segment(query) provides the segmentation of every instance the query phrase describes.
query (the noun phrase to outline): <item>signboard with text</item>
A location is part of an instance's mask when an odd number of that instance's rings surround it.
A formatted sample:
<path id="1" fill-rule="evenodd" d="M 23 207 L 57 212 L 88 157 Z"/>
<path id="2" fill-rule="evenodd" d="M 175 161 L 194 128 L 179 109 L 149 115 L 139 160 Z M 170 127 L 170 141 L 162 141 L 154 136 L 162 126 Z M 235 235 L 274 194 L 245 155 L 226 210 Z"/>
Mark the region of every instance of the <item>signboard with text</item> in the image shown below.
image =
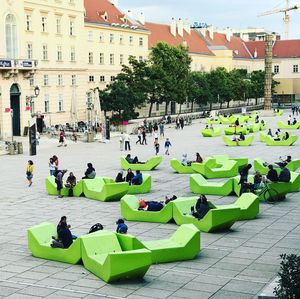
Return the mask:
<path id="1" fill-rule="evenodd" d="M 0 60 L 0 68 L 12 68 L 13 64 L 13 61 L 11 60 Z"/>

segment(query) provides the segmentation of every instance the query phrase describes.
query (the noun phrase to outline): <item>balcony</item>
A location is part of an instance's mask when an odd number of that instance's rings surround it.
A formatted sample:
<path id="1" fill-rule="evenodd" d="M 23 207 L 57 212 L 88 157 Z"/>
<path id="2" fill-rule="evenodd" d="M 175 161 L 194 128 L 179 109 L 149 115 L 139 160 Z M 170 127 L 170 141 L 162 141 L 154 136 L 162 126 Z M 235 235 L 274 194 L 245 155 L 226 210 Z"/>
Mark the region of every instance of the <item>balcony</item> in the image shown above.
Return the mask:
<path id="1" fill-rule="evenodd" d="M 12 77 L 17 76 L 20 72 L 25 78 L 29 78 L 32 74 L 34 74 L 37 68 L 38 62 L 37 60 L 25 59 L 0 59 L 0 72 L 1 72 L 4 79 L 8 79 Z"/>

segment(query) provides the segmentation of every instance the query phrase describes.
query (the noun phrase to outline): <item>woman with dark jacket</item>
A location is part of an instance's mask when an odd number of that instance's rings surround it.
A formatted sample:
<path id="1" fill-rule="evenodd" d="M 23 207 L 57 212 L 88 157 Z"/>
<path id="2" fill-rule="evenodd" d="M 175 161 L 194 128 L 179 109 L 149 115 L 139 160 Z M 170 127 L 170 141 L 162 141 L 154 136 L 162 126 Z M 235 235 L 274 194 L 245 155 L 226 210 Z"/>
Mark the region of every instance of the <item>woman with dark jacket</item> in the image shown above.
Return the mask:
<path id="1" fill-rule="evenodd" d="M 94 168 L 93 167 L 92 163 L 88 163 L 87 165 L 88 167 L 85 173 L 85 176 L 81 179 L 94 179 L 96 176 L 96 172 Z"/>
<path id="2" fill-rule="evenodd" d="M 249 164 L 241 170 L 240 175 L 240 179 L 239 183 L 241 186 L 240 195 L 241 195 L 248 189 L 250 188 L 254 189 L 250 186 L 252 185 L 248 183 L 248 178 L 249 170 L 253 167 L 251 166 L 253 165 Z"/>
<path id="3" fill-rule="evenodd" d="M 124 182 L 125 180 L 125 178 L 123 176 L 123 171 L 120 171 L 117 175 L 116 179 L 115 180 L 116 183 Z"/>

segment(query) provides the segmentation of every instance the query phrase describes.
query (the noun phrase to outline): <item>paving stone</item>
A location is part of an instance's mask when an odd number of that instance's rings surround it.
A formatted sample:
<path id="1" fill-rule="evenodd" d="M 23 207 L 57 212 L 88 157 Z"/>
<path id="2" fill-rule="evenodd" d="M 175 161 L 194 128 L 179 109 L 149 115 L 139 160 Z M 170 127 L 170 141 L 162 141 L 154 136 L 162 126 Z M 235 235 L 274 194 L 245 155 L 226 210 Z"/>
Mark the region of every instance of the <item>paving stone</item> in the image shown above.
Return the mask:
<path id="1" fill-rule="evenodd" d="M 162 298 L 166 298 L 170 296 L 173 292 L 174 291 L 170 291 L 164 290 L 156 289 L 145 287 L 138 290 L 131 294 L 135 295 L 146 296 L 146 297 L 157 298 L 161 299 Z"/>
<path id="2" fill-rule="evenodd" d="M 254 295 L 260 291 L 264 286 L 264 284 L 262 283 L 250 282 L 246 281 L 232 280 L 226 284 L 222 289 L 223 290 L 231 291 L 236 292 L 246 293 Z"/>
<path id="3" fill-rule="evenodd" d="M 253 297 L 253 295 L 243 293 L 227 291 L 225 290 L 221 290 L 217 292 L 217 293 L 210 297 L 210 299 L 252 299 Z"/>
<path id="4" fill-rule="evenodd" d="M 211 297 L 212 293 L 208 292 L 201 291 L 197 290 L 192 290 L 184 288 L 178 290 L 172 294 L 172 299 L 173 297 L 173 295 L 178 297 L 179 298 L 193 298 L 197 299 L 201 298 L 202 299 L 206 299 Z"/>
<path id="5" fill-rule="evenodd" d="M 57 290 L 53 289 L 46 288 L 42 287 L 31 286 L 27 287 L 18 292 L 18 294 L 22 294 L 26 295 L 37 296 L 44 297 L 49 295 L 55 292 Z"/>

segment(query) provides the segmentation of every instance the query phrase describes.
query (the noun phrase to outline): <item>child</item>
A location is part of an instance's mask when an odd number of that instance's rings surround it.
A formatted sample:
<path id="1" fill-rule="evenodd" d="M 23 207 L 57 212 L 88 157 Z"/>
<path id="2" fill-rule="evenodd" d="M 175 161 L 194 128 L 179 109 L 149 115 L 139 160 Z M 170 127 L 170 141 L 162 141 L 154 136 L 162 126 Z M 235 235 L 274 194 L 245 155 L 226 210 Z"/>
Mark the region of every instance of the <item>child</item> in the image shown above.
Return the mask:
<path id="1" fill-rule="evenodd" d="M 29 185 L 28 183 L 29 188 L 32 184 L 32 181 L 34 168 L 34 164 L 32 160 L 29 160 L 26 168 L 26 178 L 27 178 Z"/>
<path id="2" fill-rule="evenodd" d="M 171 145 L 171 141 L 170 143 L 169 138 L 166 138 L 165 145 L 165 151 L 166 149 L 165 154 L 168 155 L 169 155 L 169 148 Z"/>
<path id="3" fill-rule="evenodd" d="M 160 146 L 158 140 L 159 139 L 155 139 L 154 144 L 155 152 L 157 156 L 159 152 L 159 148 Z"/>
<path id="4" fill-rule="evenodd" d="M 124 220 L 120 218 L 121 219 L 118 219 L 116 223 L 117 225 L 117 227 L 116 232 L 122 234 L 126 234 L 128 230 L 128 226 L 125 224 Z"/>

